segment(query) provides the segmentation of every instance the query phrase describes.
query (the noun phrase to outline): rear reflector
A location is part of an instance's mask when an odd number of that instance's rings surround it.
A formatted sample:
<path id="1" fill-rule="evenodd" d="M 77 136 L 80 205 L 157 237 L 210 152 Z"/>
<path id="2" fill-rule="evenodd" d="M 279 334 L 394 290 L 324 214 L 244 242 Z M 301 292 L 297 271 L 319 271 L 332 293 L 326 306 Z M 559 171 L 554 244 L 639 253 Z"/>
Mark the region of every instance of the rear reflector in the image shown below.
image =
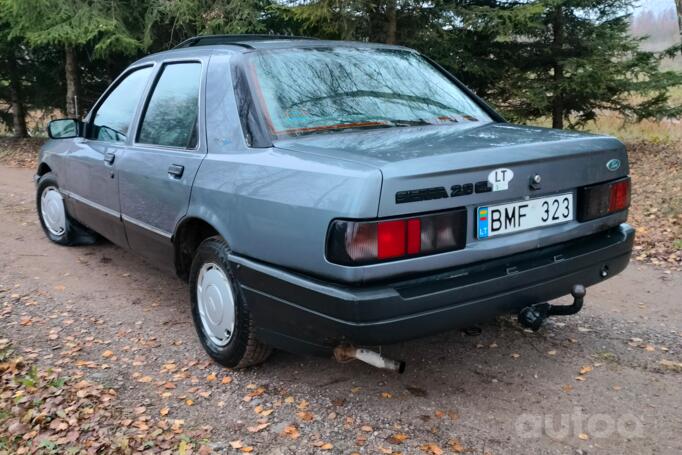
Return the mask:
<path id="1" fill-rule="evenodd" d="M 466 240 L 466 208 L 451 211 L 415 217 L 385 220 L 365 221 L 335 220 L 331 224 L 327 241 L 327 257 L 330 262 L 346 265 L 359 265 L 465 248 Z"/>
<path id="2" fill-rule="evenodd" d="M 578 192 L 578 220 L 582 222 L 594 219 L 625 210 L 630 207 L 630 200 L 631 186 L 630 177 L 619 180 L 581 188 Z"/>

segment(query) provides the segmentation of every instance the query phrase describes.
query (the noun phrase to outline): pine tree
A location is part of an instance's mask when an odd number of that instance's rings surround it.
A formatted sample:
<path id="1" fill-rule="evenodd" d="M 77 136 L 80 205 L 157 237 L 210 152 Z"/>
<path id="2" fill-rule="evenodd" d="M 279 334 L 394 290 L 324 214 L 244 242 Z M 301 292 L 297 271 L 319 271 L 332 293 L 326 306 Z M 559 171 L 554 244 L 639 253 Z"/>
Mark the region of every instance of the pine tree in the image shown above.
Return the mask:
<path id="1" fill-rule="evenodd" d="M 464 30 L 497 30 L 496 43 L 486 53 L 506 74 L 487 88 L 495 102 L 515 120 L 536 119 L 547 116 L 551 117 L 553 128 L 579 125 L 595 119 L 600 110 L 615 110 L 628 119 L 672 117 L 682 114 L 682 107 L 669 105 L 669 88 L 682 83 L 682 74 L 669 71 L 660 71 L 660 64 L 665 55 L 642 51 L 638 48 L 641 40 L 630 36 L 629 25 L 635 0 L 534 0 L 515 4 L 501 2 L 488 6 L 470 6 L 459 10 Z"/>
<path id="2" fill-rule="evenodd" d="M 267 32 L 266 22 L 268 15 L 269 0 L 151 0 L 146 18 L 146 25 L 145 44 L 148 48 L 155 49 L 168 48 L 190 37 L 205 34 L 236 34 L 263 33 Z"/>
<path id="3" fill-rule="evenodd" d="M 80 69 L 79 52 L 86 46 L 91 46 L 95 57 L 103 57 L 116 53 L 133 53 L 141 49 L 141 44 L 125 27 L 121 14 L 127 11 L 119 1 L 95 0 L 78 0 L 62 1 L 40 0 L 0 0 L 0 13 L 11 26 L 11 37 L 22 37 L 32 46 L 50 46 L 63 50 L 66 87 L 66 112 L 68 116 L 77 117 L 77 104 L 80 88 Z"/>

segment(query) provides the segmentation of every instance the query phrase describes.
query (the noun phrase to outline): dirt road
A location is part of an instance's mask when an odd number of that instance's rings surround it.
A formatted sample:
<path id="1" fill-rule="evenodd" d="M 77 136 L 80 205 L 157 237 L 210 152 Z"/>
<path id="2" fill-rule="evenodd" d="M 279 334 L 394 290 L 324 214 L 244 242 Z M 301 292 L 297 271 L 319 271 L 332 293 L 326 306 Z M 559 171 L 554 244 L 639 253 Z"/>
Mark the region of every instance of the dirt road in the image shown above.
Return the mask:
<path id="1" fill-rule="evenodd" d="M 467 336 L 459 331 L 383 348 L 389 356 L 408 361 L 405 375 L 388 374 L 358 363 L 338 364 L 325 358 L 303 358 L 278 351 L 264 366 L 246 371 L 229 371 L 207 361 L 191 327 L 186 284 L 157 270 L 134 255 L 106 243 L 90 247 L 64 248 L 48 243 L 39 227 L 34 206 L 34 192 L 30 170 L 0 168 L 0 338 L 9 338 L 17 350 L 46 367 L 52 366 L 82 372 L 83 377 L 116 390 L 116 411 L 133 419 L 142 406 L 147 414 L 185 420 L 184 427 L 208 427 L 205 445 L 220 453 L 234 453 L 251 446 L 254 453 L 283 454 L 332 453 L 479 453 L 502 454 L 553 453 L 682 453 L 682 435 L 682 356 L 682 274 L 667 273 L 634 262 L 624 274 L 588 290 L 585 310 L 576 317 L 554 320 L 537 334 L 525 332 L 510 317 L 484 324 L 481 336 Z"/>

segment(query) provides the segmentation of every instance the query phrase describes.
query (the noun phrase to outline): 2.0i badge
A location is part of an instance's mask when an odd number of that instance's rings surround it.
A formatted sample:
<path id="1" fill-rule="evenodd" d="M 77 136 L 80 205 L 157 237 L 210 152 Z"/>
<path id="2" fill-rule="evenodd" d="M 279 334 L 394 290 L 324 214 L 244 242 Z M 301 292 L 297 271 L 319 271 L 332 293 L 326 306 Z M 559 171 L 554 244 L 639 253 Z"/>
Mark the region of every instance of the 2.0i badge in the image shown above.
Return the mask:
<path id="1" fill-rule="evenodd" d="M 607 162 L 606 166 L 609 171 L 614 171 L 618 170 L 621 166 L 621 161 L 618 159 L 612 159 Z"/>

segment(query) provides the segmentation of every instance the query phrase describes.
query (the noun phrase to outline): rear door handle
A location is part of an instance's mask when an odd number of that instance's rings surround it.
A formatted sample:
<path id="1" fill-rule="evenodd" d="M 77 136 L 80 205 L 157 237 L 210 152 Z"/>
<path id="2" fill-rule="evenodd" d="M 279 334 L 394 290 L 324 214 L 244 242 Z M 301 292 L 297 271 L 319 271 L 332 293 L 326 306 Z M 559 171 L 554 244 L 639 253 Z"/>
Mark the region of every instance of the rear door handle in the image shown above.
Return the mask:
<path id="1" fill-rule="evenodd" d="M 178 178 L 182 177 L 184 170 L 184 166 L 181 165 L 171 164 L 168 169 L 168 173 L 171 177 Z"/>
<path id="2" fill-rule="evenodd" d="M 115 160 L 116 156 L 114 152 L 106 152 L 103 159 L 108 165 L 113 165 L 113 164 Z"/>

